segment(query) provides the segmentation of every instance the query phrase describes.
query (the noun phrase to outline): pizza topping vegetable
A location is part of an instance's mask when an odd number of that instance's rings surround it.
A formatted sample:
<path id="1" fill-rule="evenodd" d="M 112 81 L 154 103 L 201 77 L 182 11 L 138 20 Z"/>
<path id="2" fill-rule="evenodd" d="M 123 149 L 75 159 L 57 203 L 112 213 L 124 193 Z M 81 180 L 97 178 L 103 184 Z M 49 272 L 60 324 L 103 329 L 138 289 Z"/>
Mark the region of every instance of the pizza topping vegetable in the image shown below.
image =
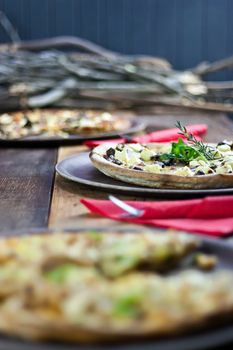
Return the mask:
<path id="1" fill-rule="evenodd" d="M 0 138 L 5 139 L 14 139 L 39 135 L 54 136 L 67 137 L 70 135 L 75 135 L 81 133 L 88 134 L 121 130 L 130 125 L 128 121 L 106 112 L 85 111 L 56 109 L 57 110 L 41 109 L 34 110 L 22 111 L 0 114 Z"/>
<path id="2" fill-rule="evenodd" d="M 200 269 L 205 270 L 210 270 L 214 268 L 217 265 L 218 261 L 217 257 L 214 255 L 208 255 L 201 253 L 197 253 L 194 258 L 194 261 L 195 263 Z"/>
<path id="3" fill-rule="evenodd" d="M 198 141 L 194 135 L 188 132 L 185 126 L 182 126 L 180 122 L 179 121 L 176 123 L 176 127 L 180 130 L 179 134 L 185 137 L 187 140 L 191 145 L 187 145 L 183 142 L 186 146 L 187 147 L 184 153 L 187 153 L 188 156 L 190 152 L 191 154 L 191 158 L 187 156 L 187 160 L 188 162 L 194 158 L 201 157 L 205 160 L 211 160 L 215 159 L 216 155 L 216 153 L 215 155 L 216 150 L 215 148 L 203 143 L 202 141 Z"/>
<path id="4" fill-rule="evenodd" d="M 193 256 L 201 250 L 201 242 L 195 237 L 181 233 L 147 232 L 127 233 L 93 232 L 87 233 L 58 233 L 47 235 L 38 235 L 0 239 L 0 331 L 9 334 L 35 339 L 64 339 L 89 342 L 96 339 L 109 340 L 108 335 L 114 335 L 115 339 L 121 339 L 125 336 L 167 335 L 176 332 L 189 330 L 189 328 L 209 324 L 217 314 L 219 320 L 233 314 L 233 294 L 232 290 L 233 276 L 231 271 L 201 271 L 195 268 Z M 213 268 L 218 262 L 213 255 L 199 255 L 198 267 L 205 270 Z M 26 250 L 31 250 L 31 254 L 25 255 Z"/>
<path id="5" fill-rule="evenodd" d="M 159 151 L 153 150 L 153 144 L 149 146 L 138 144 L 119 144 L 114 147 L 109 148 L 104 156 L 105 159 L 117 165 L 122 166 L 137 171 L 143 171 L 161 174 L 171 174 L 185 176 L 201 176 L 211 174 L 229 174 L 233 173 L 233 142 L 224 141 L 215 145 L 204 144 L 202 141 L 197 141 L 193 135 L 187 133 L 187 129 L 179 124 L 182 134 L 186 137 L 188 141 L 185 141 L 181 138 L 176 142 L 159 146 Z"/>
<path id="6" fill-rule="evenodd" d="M 78 299 L 74 289 L 72 294 L 62 302 L 63 311 L 67 319 L 86 326 L 101 324 L 107 325 L 118 331 L 124 331 L 135 325 L 146 325 L 159 331 L 172 328 L 176 324 L 186 320 L 187 325 L 194 323 L 202 317 L 213 315 L 221 310 L 222 305 L 224 305 L 224 310 L 233 310 L 233 294 L 231 290 L 231 284 L 233 280 L 229 273 L 217 272 L 207 276 L 206 274 L 199 271 L 191 270 L 182 273 L 164 278 L 160 276 L 151 274 L 145 275 L 136 273 L 120 278 L 117 280 L 100 284 L 96 282 L 95 289 L 96 293 L 90 293 L 86 284 L 81 291 Z"/>

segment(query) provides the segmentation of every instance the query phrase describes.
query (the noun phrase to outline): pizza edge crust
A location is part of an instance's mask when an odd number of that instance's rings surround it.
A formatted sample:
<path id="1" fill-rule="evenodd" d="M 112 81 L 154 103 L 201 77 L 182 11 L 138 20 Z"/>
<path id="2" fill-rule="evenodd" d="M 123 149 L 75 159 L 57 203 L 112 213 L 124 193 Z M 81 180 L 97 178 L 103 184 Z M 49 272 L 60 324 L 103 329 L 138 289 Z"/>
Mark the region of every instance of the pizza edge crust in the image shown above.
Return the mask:
<path id="1" fill-rule="evenodd" d="M 152 322 L 140 322 L 140 324 L 133 324 L 125 329 L 115 329 L 110 326 L 90 327 L 81 326 L 70 323 L 58 316 L 49 318 L 39 315 L 35 312 L 25 310 L 20 304 L 14 312 L 8 311 L 1 311 L 0 320 L 0 332 L 9 336 L 16 336 L 22 339 L 37 340 L 43 341 L 50 340 L 70 342 L 79 342 L 83 344 L 114 342 L 120 342 L 123 340 L 138 339 L 159 338 L 167 336 L 177 336 L 198 330 L 202 331 L 210 327 L 224 325 L 227 321 L 232 320 L 232 310 L 223 306 L 220 308 L 216 308 L 215 312 L 199 317 L 193 317 L 192 314 L 190 319 L 184 318 L 179 320 L 175 320 L 166 326 L 158 327 Z"/>
<path id="2" fill-rule="evenodd" d="M 187 176 L 168 174 L 159 174 L 125 168 L 116 164 L 110 162 L 103 157 L 109 147 L 113 147 L 117 144 L 111 144 L 107 144 L 98 146 L 91 151 L 90 158 L 94 166 L 100 171 L 109 177 L 136 185 L 155 188 L 169 189 L 208 189 L 227 188 L 233 186 L 233 174 L 213 174 L 198 176 Z M 161 144 L 157 143 L 153 143 L 153 149 L 160 148 Z M 152 144 L 148 144 L 150 147 Z"/>

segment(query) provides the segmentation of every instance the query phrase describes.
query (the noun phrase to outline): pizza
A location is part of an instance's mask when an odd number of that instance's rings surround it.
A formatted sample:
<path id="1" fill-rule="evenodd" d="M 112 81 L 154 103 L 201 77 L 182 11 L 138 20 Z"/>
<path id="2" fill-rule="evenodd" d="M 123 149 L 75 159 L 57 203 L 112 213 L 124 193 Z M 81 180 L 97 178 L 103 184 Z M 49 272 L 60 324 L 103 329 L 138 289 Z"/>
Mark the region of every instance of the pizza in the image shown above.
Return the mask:
<path id="1" fill-rule="evenodd" d="M 156 233 L 148 232 L 128 233 L 101 232 L 67 233 L 49 234 L 17 237 L 0 239 L 0 331 L 5 334 L 31 339 L 48 340 L 63 340 L 84 343 L 114 341 L 151 337 L 166 336 L 199 328 L 233 315 L 233 293 L 232 289 L 233 277 L 232 272 L 212 269 L 208 274 L 195 265 L 195 257 L 201 246 L 201 241 L 190 235 L 175 233 Z"/>
<path id="2" fill-rule="evenodd" d="M 90 158 L 96 168 L 106 175 L 122 181 L 143 186 L 157 188 L 205 189 L 210 188 L 225 188 L 233 186 L 233 141 L 223 141 L 216 144 L 205 144 L 201 141 L 200 150 L 191 144 L 180 139 L 179 141 L 171 143 L 136 144 L 107 144 L 96 147 L 90 154 Z"/>
<path id="3" fill-rule="evenodd" d="M 70 109 L 36 109 L 6 113 L 0 115 L 0 139 L 11 140 L 31 137 L 35 137 L 41 135 L 47 137 L 59 137 L 66 138 L 70 135 L 96 135 L 109 132 L 118 131 L 123 131 L 127 129 L 131 126 L 131 120 L 107 112 L 85 111 Z"/>

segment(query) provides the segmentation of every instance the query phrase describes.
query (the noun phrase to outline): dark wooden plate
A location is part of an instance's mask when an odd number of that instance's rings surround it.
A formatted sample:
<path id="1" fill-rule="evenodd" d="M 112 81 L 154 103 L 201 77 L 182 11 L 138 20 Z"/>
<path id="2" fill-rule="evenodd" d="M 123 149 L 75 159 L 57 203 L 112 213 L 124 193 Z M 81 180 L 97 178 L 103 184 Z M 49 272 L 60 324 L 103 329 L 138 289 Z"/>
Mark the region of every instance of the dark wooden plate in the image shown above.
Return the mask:
<path id="1" fill-rule="evenodd" d="M 16 146 L 20 147 L 36 145 L 41 146 L 49 146 L 68 145 L 77 144 L 88 140 L 109 139 L 117 137 L 120 137 L 119 134 L 130 135 L 137 133 L 144 130 L 146 126 L 145 123 L 140 120 L 135 118 L 131 118 L 131 126 L 127 129 L 123 131 L 114 131 L 110 132 L 100 133 L 89 135 L 85 134 L 75 135 L 70 135 L 66 138 L 60 137 L 59 136 L 55 137 L 48 137 L 41 135 L 31 137 L 27 137 L 19 139 L 10 140 L 0 139 L 0 146 L 11 146 L 15 147 Z"/>
<path id="2" fill-rule="evenodd" d="M 85 345 L 69 344 L 50 342 L 41 343 L 37 342 L 24 341 L 13 338 L 9 338 L 4 336 L 0 336 L 0 350 L 156 350 L 204 350 L 212 348 L 224 350 L 228 350 L 232 349 L 233 341 L 233 324 L 228 322 L 227 324 L 198 332 L 181 335 L 174 337 L 170 337 L 153 340 L 143 340 L 135 342 L 101 345 Z M 225 269 L 233 271 L 233 261 L 232 257 L 233 253 L 233 244 L 226 242 L 202 237 L 202 245 L 199 250 L 208 254 L 213 254 L 217 256 L 219 261 L 217 268 L 220 270 Z M 139 227 L 135 230 L 130 229 L 130 231 L 136 233 L 140 231 Z M 156 234 L 157 229 L 148 229 L 148 231 L 152 231 Z M 80 228 L 76 231 L 87 231 L 87 228 L 83 229 Z"/>
<path id="3" fill-rule="evenodd" d="M 89 158 L 89 153 L 85 152 L 65 159 L 56 165 L 56 171 L 63 177 L 74 182 L 81 184 L 88 185 L 103 191 L 132 195 L 137 195 L 145 197 L 174 198 L 182 198 L 201 197 L 209 195 L 225 195 L 233 193 L 233 188 L 209 189 L 198 190 L 166 189 L 160 189 L 143 187 L 122 182 L 106 176 L 95 168 L 92 164 Z"/>

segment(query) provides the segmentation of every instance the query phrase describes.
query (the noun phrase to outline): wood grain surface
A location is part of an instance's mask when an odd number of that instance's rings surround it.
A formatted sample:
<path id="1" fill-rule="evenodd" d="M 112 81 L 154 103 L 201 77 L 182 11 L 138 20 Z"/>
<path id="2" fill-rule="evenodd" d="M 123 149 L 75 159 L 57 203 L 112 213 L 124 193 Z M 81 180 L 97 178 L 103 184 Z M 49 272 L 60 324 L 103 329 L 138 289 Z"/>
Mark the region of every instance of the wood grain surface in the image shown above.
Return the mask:
<path id="1" fill-rule="evenodd" d="M 114 227 L 121 223 L 111 221 L 90 215 L 86 209 L 80 204 L 80 197 L 101 198 L 107 198 L 107 193 L 103 192 L 64 180 L 58 176 L 56 176 L 50 216 L 49 213 L 51 196 L 53 189 L 54 166 L 56 162 L 57 150 L 52 148 L 46 149 L 26 149 L 2 148 L 0 151 L 0 159 L 1 163 L 0 172 L 0 198 L 1 202 L 0 211 L 1 226 L 0 230 L 1 234 L 8 233 L 13 230 L 28 229 L 45 228 L 49 218 L 49 227 L 80 227 L 88 225 L 95 226 L 105 225 Z M 232 139 L 233 124 L 226 116 L 217 114 L 193 113 L 185 114 L 178 110 L 172 110 L 157 108 L 155 111 L 157 115 L 146 115 L 139 117 L 148 123 L 147 131 L 151 131 L 166 128 L 173 127 L 176 121 L 179 120 L 185 124 L 200 123 L 207 123 L 209 127 L 208 135 L 205 140 L 212 141 L 217 141 L 225 138 Z M 58 157 L 59 161 L 70 155 L 87 150 L 84 146 L 73 146 L 71 147 L 60 147 Z M 138 199 L 134 196 L 120 196 L 124 199 Z M 147 200 L 145 197 L 141 200 Z"/>
<path id="2" fill-rule="evenodd" d="M 60 176 L 56 175 L 49 224 L 50 228 L 71 227 L 87 227 L 85 226 L 93 227 L 106 226 L 114 228 L 122 224 L 103 218 L 97 217 L 89 213 L 87 209 L 80 203 L 80 198 L 84 197 L 91 198 L 102 199 L 107 198 L 107 192 L 98 191 L 87 186 L 77 184 L 67 180 L 62 179 Z M 206 141 L 214 142 L 225 139 L 232 139 L 233 131 L 233 124 L 226 116 L 217 114 L 196 113 L 182 114 L 177 112 L 175 116 L 171 114 L 164 114 L 164 110 L 160 110 L 158 115 L 145 115 L 140 117 L 148 124 L 147 131 L 152 132 L 151 131 L 160 129 L 173 127 L 177 119 L 180 120 L 183 124 L 204 123 L 208 124 L 208 133 L 205 138 Z M 58 161 L 60 161 L 64 158 L 87 150 L 87 148 L 83 146 L 78 146 L 74 147 L 63 147 L 59 149 L 58 157 Z M 135 200 L 139 198 L 133 196 L 121 196 L 119 198 Z M 140 200 L 147 200 L 147 198 L 140 198 Z"/>
<path id="3" fill-rule="evenodd" d="M 57 150 L 52 148 L 48 149 L 10 149 L 2 148 L 0 151 L 0 199 L 1 202 L 0 209 L 1 234 L 14 234 L 14 230 L 21 230 L 22 233 L 27 233 L 36 229 L 46 229 L 48 224 L 50 229 L 71 228 L 109 228 L 114 230 L 118 228 L 128 230 L 135 227 L 138 230 L 138 226 L 118 222 L 95 216 L 89 213 L 85 207 L 80 204 L 80 197 L 93 198 L 106 198 L 108 194 L 103 192 L 67 181 L 56 175 L 54 183 L 54 167 L 57 157 Z M 165 128 L 169 128 L 174 126 L 176 120 L 180 120 L 183 124 L 204 123 L 208 123 L 209 130 L 206 141 L 216 141 L 224 139 L 232 139 L 233 123 L 226 117 L 222 115 L 194 114 L 185 115 L 177 114 L 166 114 L 162 110 L 158 115 L 141 117 L 148 123 L 148 131 Z M 58 162 L 68 156 L 87 150 L 85 146 L 60 147 L 58 154 Z M 13 349 L 26 349 L 24 342 L 20 348 L 18 341 L 8 348 Z M 233 346 L 231 345 L 220 348 L 226 350 L 230 350 Z M 36 348 L 47 348 L 45 343 L 42 347 L 39 344 Z M 139 198 L 131 196 L 130 199 L 135 200 Z M 124 200 L 130 197 L 119 196 Z M 52 195 L 51 210 L 50 208 L 51 194 Z M 0 345 L 1 349 L 5 349 L 5 347 Z"/>
<path id="4" fill-rule="evenodd" d="M 57 153 L 57 149 L 10 149 L 2 148 L 0 151 L 0 214 L 0 234 L 8 234 L 12 231 L 17 230 L 27 230 L 47 227 L 51 196 L 53 184 L 54 172 L 54 166 L 56 162 Z"/>

